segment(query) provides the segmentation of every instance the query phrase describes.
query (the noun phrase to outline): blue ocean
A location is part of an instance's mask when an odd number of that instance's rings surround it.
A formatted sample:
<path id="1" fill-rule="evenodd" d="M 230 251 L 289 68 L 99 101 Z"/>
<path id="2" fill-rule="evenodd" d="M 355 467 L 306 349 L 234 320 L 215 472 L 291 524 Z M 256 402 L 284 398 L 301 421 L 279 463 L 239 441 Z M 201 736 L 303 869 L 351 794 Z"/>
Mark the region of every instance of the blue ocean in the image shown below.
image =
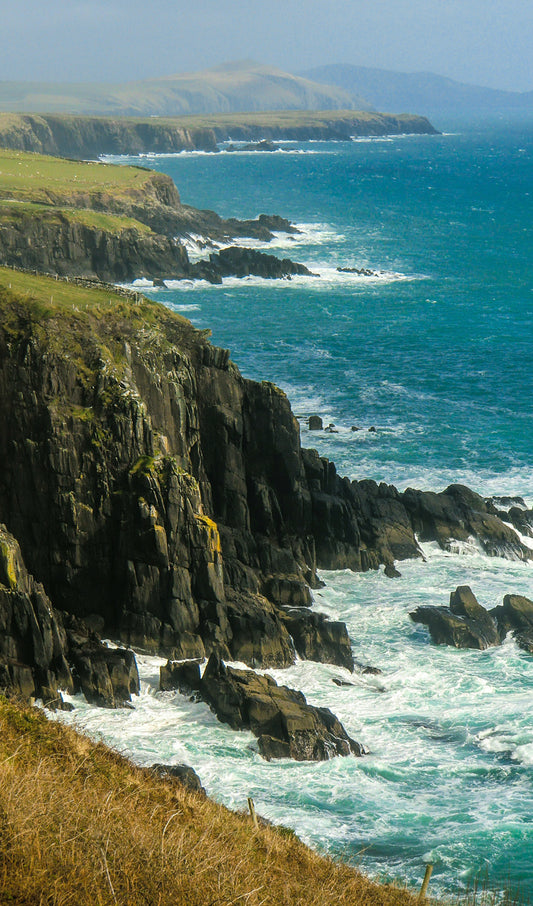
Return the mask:
<path id="1" fill-rule="evenodd" d="M 185 203 L 216 210 L 225 217 L 252 218 L 262 212 L 282 214 L 299 227 L 298 235 L 278 234 L 266 251 L 307 264 L 317 276 L 274 281 L 225 279 L 222 286 L 183 282 L 144 291 L 212 332 L 213 343 L 227 348 L 245 376 L 275 382 L 286 391 L 301 425 L 302 442 L 334 460 L 340 474 L 436 491 L 458 481 L 485 495 L 519 495 L 533 507 L 533 123 L 496 123 L 429 136 L 406 136 L 333 143 L 282 144 L 278 152 L 197 153 L 112 159 L 147 166 L 172 175 Z M 244 808 L 250 795 L 263 816 L 291 827 L 310 845 L 356 865 L 372 876 L 419 887 L 427 861 L 435 865 L 429 892 L 436 896 L 461 894 L 480 885 L 533 899 L 533 659 L 509 637 L 502 647 L 480 652 L 437 647 L 408 614 L 419 604 L 446 605 L 455 586 L 469 584 L 484 607 L 499 605 L 507 592 L 533 597 L 533 565 L 485 556 L 474 544 L 465 543 L 451 553 L 424 544 L 426 561 L 400 563 L 401 579 L 389 580 L 382 573 L 323 573 L 326 587 L 315 593 L 315 607 L 347 622 L 357 660 L 382 668 L 382 675 L 349 675 L 340 668 L 300 661 L 288 670 L 269 671 L 280 681 L 305 691 L 310 703 L 329 706 L 371 754 L 317 764 L 265 763 L 254 750 L 252 734 L 234 732 L 219 723 L 206 706 L 174 693 L 158 693 L 159 658 L 138 657 L 144 686 L 133 711 L 105 712 L 76 699 L 77 709 L 68 717 L 141 762 L 186 762 L 195 767 L 210 795 L 235 809 Z M 306 421 L 314 413 L 335 431 L 309 432 Z M 353 685 L 338 687 L 331 680 L 348 677 Z M 364 269 L 371 275 L 339 271 L 338 267 Z M 192 237 L 191 256 L 205 255 Z"/>

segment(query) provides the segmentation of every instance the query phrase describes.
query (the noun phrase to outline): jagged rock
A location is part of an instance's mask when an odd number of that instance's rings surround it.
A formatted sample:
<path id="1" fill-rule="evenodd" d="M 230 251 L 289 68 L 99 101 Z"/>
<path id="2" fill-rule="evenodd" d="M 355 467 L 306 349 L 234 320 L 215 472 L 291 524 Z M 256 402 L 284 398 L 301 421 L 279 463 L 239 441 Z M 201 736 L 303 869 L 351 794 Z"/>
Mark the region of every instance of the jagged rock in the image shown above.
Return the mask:
<path id="1" fill-rule="evenodd" d="M 524 650 L 533 653 L 533 601 L 523 596 L 517 595 L 506 595 L 503 600 L 503 606 L 496 607 L 489 613 L 496 619 L 502 639 L 508 632 L 513 632 L 518 643 Z"/>
<path id="2" fill-rule="evenodd" d="M 337 271 L 341 273 L 349 273 L 358 275 L 372 277 L 379 276 L 379 273 L 370 269 L 366 268 L 346 267 L 337 267 Z"/>
<path id="3" fill-rule="evenodd" d="M 230 246 L 210 255 L 208 262 L 200 261 L 190 266 L 189 275 L 199 279 L 205 279 L 214 283 L 221 282 L 222 277 L 244 277 L 252 275 L 266 278 L 281 279 L 295 275 L 314 276 L 305 265 L 296 263 L 287 258 L 283 259 L 251 249 L 237 246 Z"/>
<path id="4" fill-rule="evenodd" d="M 533 556 L 533 552 L 521 543 L 515 532 L 500 519 L 494 506 L 463 485 L 452 485 L 441 493 L 425 492 L 408 489 L 399 497 L 408 512 L 414 529 L 421 541 L 436 540 L 443 549 L 452 549 L 454 541 L 464 542 L 477 540 L 485 552 L 491 556 L 505 556 L 515 559 L 527 560 Z"/>
<path id="5" fill-rule="evenodd" d="M 351 671 L 354 667 L 354 663 L 351 648 L 351 644 L 346 627 L 343 622 L 329 620 L 325 615 L 305 608 L 290 608 L 282 611 L 282 618 L 293 640 L 296 651 L 301 658 L 345 667 Z"/>
<path id="6" fill-rule="evenodd" d="M 130 700 L 131 694 L 139 692 L 139 680 L 133 651 L 107 649 L 95 634 L 81 621 L 55 611 L 43 588 L 26 570 L 18 544 L 4 526 L 0 526 L 0 688 L 6 688 L 19 694 L 25 699 L 41 698 L 46 707 L 65 708 L 59 689 L 68 692 L 83 691 L 88 701 L 113 707 Z"/>
<path id="7" fill-rule="evenodd" d="M 450 595 L 450 607 L 422 606 L 410 613 L 411 620 L 427 625 L 433 642 L 437 644 L 446 644 L 461 648 L 471 648 L 483 650 L 489 647 L 499 644 L 500 640 L 495 620 L 479 603 L 468 586 L 460 586 Z"/>
<path id="8" fill-rule="evenodd" d="M 201 793 L 205 795 L 206 793 L 199 777 L 192 767 L 182 764 L 170 765 L 155 763 L 149 769 L 151 773 L 166 780 L 175 780 L 183 786 L 192 791 Z"/>
<path id="9" fill-rule="evenodd" d="M 364 754 L 364 747 L 350 739 L 336 717 L 328 709 L 309 707 L 302 693 L 277 685 L 271 677 L 258 675 L 251 671 L 237 670 L 224 665 L 218 656 L 213 654 L 210 658 L 200 684 L 200 694 L 211 706 L 220 720 L 227 723 L 234 729 L 248 728 L 258 737 L 259 751 L 267 759 L 285 757 L 291 757 L 297 760 L 325 760 L 336 755 Z"/>
<path id="10" fill-rule="evenodd" d="M 308 424 L 309 430 L 314 431 L 323 429 L 323 422 L 321 417 L 317 415 L 311 415 L 308 420 Z"/>
<path id="11" fill-rule="evenodd" d="M 533 510 L 513 505 L 507 512 L 499 514 L 501 519 L 505 522 L 510 522 L 516 530 L 525 536 L 533 537 Z"/>
<path id="12" fill-rule="evenodd" d="M 186 694 L 199 689 L 201 679 L 200 664 L 203 662 L 199 659 L 182 662 L 176 662 L 169 660 L 166 665 L 160 666 L 160 691 L 171 691 L 178 690 Z"/>
<path id="13" fill-rule="evenodd" d="M 74 686 L 69 665 L 66 658 L 67 648 L 65 633 L 59 616 L 55 613 L 43 588 L 27 571 L 17 542 L 4 526 L 0 524 L 0 688 L 18 694 L 25 700 L 40 698 L 45 705 L 54 708 L 63 706 L 60 689 L 72 693 Z"/>
<path id="14" fill-rule="evenodd" d="M 527 506 L 524 499 L 519 496 L 493 496 L 487 499 L 487 503 L 490 503 L 497 507 L 507 510 L 513 507 L 519 507 L 525 510 Z"/>
<path id="15" fill-rule="evenodd" d="M 76 644 L 72 644 L 73 635 L 66 630 L 70 640 L 69 657 L 73 670 L 74 683 L 77 691 L 82 691 L 89 703 L 108 708 L 122 707 L 131 700 L 131 695 L 140 693 L 140 684 L 135 656 L 132 650 L 107 648 L 100 643 L 87 638 L 79 641 L 77 634 Z"/>
<path id="16" fill-rule="evenodd" d="M 384 569 L 384 574 L 389 578 L 401 578 L 401 573 L 397 570 L 393 564 L 387 564 Z"/>
<path id="17" fill-rule="evenodd" d="M 109 637 L 173 659 L 202 658 L 212 652 L 253 665 L 287 666 L 295 656 L 279 607 L 310 605 L 309 585 L 319 587 L 317 568 L 367 570 L 421 555 L 414 532 L 440 541 L 476 532 L 491 543 L 501 535 L 511 556 L 525 555 L 518 538 L 478 496 L 461 488 L 437 495 L 414 491 L 400 494 L 394 487 L 369 481 L 349 481 L 338 476 L 334 464 L 300 445 L 299 427 L 284 393 L 273 385 L 243 379 L 225 351 L 209 345 L 205 335 L 162 306 L 117 295 L 104 311 L 92 303 L 90 291 L 83 288 L 83 313 L 75 311 L 79 288 L 72 287 L 73 303 L 60 309 L 49 302 L 46 317 L 36 321 L 32 300 L 0 288 L 0 514 L 20 544 L 29 568 L 58 610 L 85 618 Z"/>

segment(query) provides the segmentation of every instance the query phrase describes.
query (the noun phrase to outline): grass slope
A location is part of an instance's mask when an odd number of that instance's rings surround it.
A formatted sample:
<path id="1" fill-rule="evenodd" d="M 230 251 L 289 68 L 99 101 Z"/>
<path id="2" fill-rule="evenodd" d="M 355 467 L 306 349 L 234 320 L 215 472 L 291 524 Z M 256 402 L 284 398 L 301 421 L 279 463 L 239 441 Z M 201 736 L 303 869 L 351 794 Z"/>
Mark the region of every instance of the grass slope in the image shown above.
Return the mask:
<path id="1" fill-rule="evenodd" d="M 266 826 L 255 829 L 247 815 L 233 813 L 197 793 L 189 792 L 177 782 L 158 779 L 100 743 L 96 744 L 59 723 L 49 722 L 41 711 L 21 707 L 0 697 L 0 903 L 21 906 L 77 906 L 81 904 L 133 906 L 282 906 L 414 906 L 416 900 L 404 890 L 372 883 L 354 870 L 313 853 L 289 831 Z"/>
<path id="2" fill-rule="evenodd" d="M 20 151 L 0 150 L 0 200 L 13 199 L 44 204 L 53 202 L 59 197 L 67 203 L 71 199 L 81 195 L 91 195 L 104 192 L 108 196 L 118 199 L 128 197 L 141 191 L 148 183 L 153 175 L 151 171 L 138 167 L 129 167 L 93 162 L 77 161 Z"/>

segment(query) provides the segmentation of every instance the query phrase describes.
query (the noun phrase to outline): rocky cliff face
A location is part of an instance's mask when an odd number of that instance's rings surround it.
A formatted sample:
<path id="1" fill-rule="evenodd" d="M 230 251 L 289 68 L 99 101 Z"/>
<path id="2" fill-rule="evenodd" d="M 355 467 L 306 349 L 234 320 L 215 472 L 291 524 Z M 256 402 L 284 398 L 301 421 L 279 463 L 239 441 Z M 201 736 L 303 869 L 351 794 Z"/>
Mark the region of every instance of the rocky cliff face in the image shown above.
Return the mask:
<path id="1" fill-rule="evenodd" d="M 0 231 L 0 260 L 11 266 L 62 276 L 82 276 L 112 282 L 127 282 L 139 277 L 160 278 L 182 278 L 188 274 L 189 262 L 185 248 L 178 242 L 164 236 L 132 227 L 114 231 L 93 226 L 73 219 L 67 212 L 57 210 L 37 214 L 21 210 L 8 220 L 4 219 Z"/>
<path id="2" fill-rule="evenodd" d="M 217 151 L 217 142 L 231 140 L 257 141 L 264 139 L 283 139 L 299 141 L 314 140 L 349 140 L 351 135 L 377 135 L 411 133 L 435 134 L 436 130 L 425 117 L 404 114 L 399 115 L 360 113 L 349 111 L 339 117 L 334 111 L 316 115 L 297 111 L 290 114 L 289 122 L 283 114 L 259 113 L 255 115 L 211 117 L 204 123 L 195 121 L 195 117 L 145 119 L 81 116 L 54 114 L 0 114 L 0 147 L 84 159 L 97 158 L 102 154 L 139 154 L 149 152 L 169 153 L 192 150 Z"/>
<path id="3" fill-rule="evenodd" d="M 127 643 L 177 659 L 199 657 L 212 653 L 252 665 L 288 666 L 299 653 L 352 667 L 345 627 L 317 619 L 309 608 L 317 567 L 364 570 L 420 554 L 415 528 L 447 545 L 460 532 L 474 533 L 494 554 L 502 543 L 506 552 L 524 558 L 531 554 L 478 496 L 457 487 L 441 495 L 399 494 L 393 487 L 339 478 L 332 463 L 300 448 L 299 427 L 285 395 L 272 384 L 244 380 L 224 350 L 218 349 L 183 319 L 156 304 L 104 300 L 72 287 L 72 305 L 46 305 L 2 289 L 0 301 L 0 518 L 19 543 L 27 566 L 55 607 Z"/>

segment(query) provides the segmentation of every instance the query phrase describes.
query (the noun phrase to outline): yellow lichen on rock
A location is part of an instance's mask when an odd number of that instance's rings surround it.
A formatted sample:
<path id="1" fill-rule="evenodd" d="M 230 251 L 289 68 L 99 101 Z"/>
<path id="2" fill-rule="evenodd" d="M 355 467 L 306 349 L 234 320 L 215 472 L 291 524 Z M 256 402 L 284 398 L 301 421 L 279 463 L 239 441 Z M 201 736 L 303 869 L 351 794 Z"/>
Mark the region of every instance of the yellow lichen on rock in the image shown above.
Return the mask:
<path id="1" fill-rule="evenodd" d="M 9 589 L 14 590 L 17 586 L 17 573 L 16 566 L 17 558 L 15 548 L 4 538 L 0 538 L 0 584 L 6 585 Z"/>
<path id="2" fill-rule="evenodd" d="M 207 530 L 208 540 L 208 549 L 212 552 L 221 553 L 221 544 L 219 532 L 217 524 L 210 518 L 208 516 L 195 514 L 196 521 Z"/>

